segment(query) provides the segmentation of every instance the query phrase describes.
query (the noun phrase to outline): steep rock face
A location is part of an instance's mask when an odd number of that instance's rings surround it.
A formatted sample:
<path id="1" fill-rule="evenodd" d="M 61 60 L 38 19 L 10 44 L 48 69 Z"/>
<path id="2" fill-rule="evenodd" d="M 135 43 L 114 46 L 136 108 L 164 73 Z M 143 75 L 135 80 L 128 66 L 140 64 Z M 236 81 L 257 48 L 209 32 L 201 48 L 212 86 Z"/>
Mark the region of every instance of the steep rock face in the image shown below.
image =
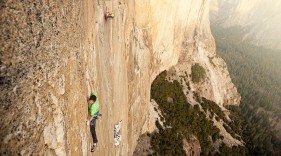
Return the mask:
<path id="1" fill-rule="evenodd" d="M 262 0 L 246 1 L 248 0 L 234 0 L 230 1 L 226 0 L 212 0 L 211 15 L 211 22 L 220 25 L 224 27 L 240 26 L 246 33 L 245 38 L 249 38 L 252 42 L 257 45 L 275 49 L 281 49 L 281 31 L 279 27 L 281 23 L 281 13 L 280 9 L 281 5 L 281 2 L 277 0 L 270 1 Z"/>
<path id="2" fill-rule="evenodd" d="M 221 106 L 232 105 L 239 105 L 241 98 L 237 91 L 236 87 L 234 85 L 231 81 L 227 67 L 225 63 L 221 58 L 216 55 L 215 50 L 215 44 L 213 39 L 211 35 L 200 35 L 194 34 L 195 42 L 188 42 L 192 40 L 187 39 L 185 43 L 183 43 L 184 47 L 185 47 L 180 58 L 179 63 L 172 68 L 169 72 L 175 73 L 176 77 L 172 78 L 181 81 L 181 77 L 188 75 L 188 81 L 192 82 L 192 66 L 197 63 L 204 68 L 205 72 L 205 77 L 199 82 L 195 82 L 189 84 L 191 89 L 187 89 L 188 88 L 185 84 L 186 92 L 189 90 L 190 97 L 189 99 L 191 104 L 195 104 L 195 103 L 192 97 L 194 92 L 199 93 L 199 96 L 204 97 L 215 102 Z"/>
<path id="3" fill-rule="evenodd" d="M 83 75 L 85 66 L 84 55 L 85 53 L 81 46 L 84 41 L 84 35 L 81 31 L 82 25 L 80 18 L 82 16 L 81 7 L 74 7 L 75 5 L 82 6 L 82 2 L 64 2 L 42 1 L 39 2 L 29 1 L 20 2 L 16 1 L 0 1 L 1 14 L 0 30 L 1 32 L 0 42 L 1 60 L 1 90 L 1 106 L 0 110 L 1 118 L 1 155 L 66 155 L 70 149 L 75 152 L 75 148 L 70 148 L 69 144 L 76 145 L 81 149 L 81 143 L 74 141 L 80 137 L 79 129 L 86 135 L 86 131 L 80 127 L 85 125 L 77 117 L 80 112 L 85 119 L 86 115 L 82 114 L 83 109 L 87 109 L 86 106 L 78 109 L 74 111 L 74 107 L 81 107 L 85 102 L 85 95 L 86 93 Z M 70 138 L 71 132 L 79 134 Z"/>
<path id="4" fill-rule="evenodd" d="M 104 115 L 97 123 L 97 132 L 99 144 L 95 154 L 100 155 L 131 155 L 137 143 L 137 139 L 141 133 L 149 130 L 148 120 L 149 116 L 150 86 L 153 80 L 160 72 L 173 66 L 182 70 L 190 71 L 191 65 L 196 62 L 201 64 L 207 71 L 206 81 L 201 84 L 193 84 L 193 88 L 207 98 L 213 100 L 222 105 L 239 103 L 239 95 L 231 82 L 223 61 L 216 56 L 213 60 L 214 65 L 210 64 L 208 57 L 215 56 L 214 41 L 210 33 L 208 12 L 209 2 L 204 0 L 195 1 L 191 0 L 166 0 L 159 2 L 147 0 L 121 1 L 88 1 L 56 2 L 49 1 L 37 2 L 1 2 L 1 61 L 1 155 L 29 154 L 38 155 L 90 155 L 89 149 L 92 141 L 89 133 L 89 129 L 85 124 L 87 113 L 87 95 L 89 95 L 89 88 L 85 80 L 88 74 L 94 82 L 95 89 L 100 102 L 100 112 Z M 122 126 L 121 131 L 122 141 L 119 146 L 113 146 L 113 125 L 122 119 Z M 106 10 L 116 13 L 114 19 L 104 20 L 104 14 Z"/>

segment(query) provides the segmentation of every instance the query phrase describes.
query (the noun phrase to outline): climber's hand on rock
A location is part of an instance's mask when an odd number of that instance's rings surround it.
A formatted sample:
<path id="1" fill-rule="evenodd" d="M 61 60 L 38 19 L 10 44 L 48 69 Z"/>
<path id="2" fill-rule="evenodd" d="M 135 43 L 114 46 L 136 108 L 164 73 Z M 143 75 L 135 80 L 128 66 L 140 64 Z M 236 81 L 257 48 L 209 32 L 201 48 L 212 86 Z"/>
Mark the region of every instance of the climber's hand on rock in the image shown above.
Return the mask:
<path id="1" fill-rule="evenodd" d="M 90 124 L 90 122 L 87 118 L 86 123 L 86 125 L 89 126 Z"/>

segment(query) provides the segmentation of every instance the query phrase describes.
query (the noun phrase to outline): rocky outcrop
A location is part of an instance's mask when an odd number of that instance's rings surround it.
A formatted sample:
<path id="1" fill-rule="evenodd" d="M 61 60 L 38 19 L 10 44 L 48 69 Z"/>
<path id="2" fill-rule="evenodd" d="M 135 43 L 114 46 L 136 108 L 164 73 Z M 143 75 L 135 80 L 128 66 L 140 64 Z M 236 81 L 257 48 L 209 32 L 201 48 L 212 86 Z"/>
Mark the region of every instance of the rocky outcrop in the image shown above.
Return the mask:
<path id="1" fill-rule="evenodd" d="M 208 15 L 209 2 L 204 0 L 195 1 L 191 0 L 166 0 L 159 2 L 147 0 L 121 1 L 96 1 L 89 0 L 64 2 L 42 1 L 38 2 L 28 1 L 21 2 L 9 1 L 0 2 L 1 12 L 1 43 L 1 110 L 1 155 L 89 155 L 91 140 L 89 129 L 85 124 L 87 113 L 87 95 L 89 95 L 89 88 L 86 82 L 86 76 L 89 75 L 94 82 L 94 86 L 100 102 L 100 112 L 104 115 L 97 123 L 97 132 L 99 143 L 95 155 L 132 155 L 140 134 L 148 130 L 148 125 L 150 97 L 150 86 L 152 81 L 160 72 L 173 66 L 177 69 L 189 71 L 194 62 L 199 63 L 207 70 L 206 80 L 200 84 L 192 84 L 193 89 L 199 92 L 207 98 L 215 101 L 222 105 L 239 103 L 239 96 L 229 77 L 227 70 L 223 61 L 215 55 L 214 42 L 210 32 Z M 122 126 L 121 131 L 122 141 L 119 146 L 113 146 L 113 125 L 122 119 Z M 115 12 L 115 19 L 104 20 L 105 10 Z"/>
<path id="2" fill-rule="evenodd" d="M 196 104 L 196 103 L 193 97 L 194 93 L 198 93 L 199 96 L 204 97 L 210 100 L 215 102 L 221 106 L 232 105 L 239 105 L 241 98 L 238 93 L 236 88 L 232 82 L 228 71 L 225 62 L 221 58 L 216 55 L 215 50 L 215 44 L 213 38 L 209 34 L 210 38 L 204 37 L 204 40 L 200 39 L 196 42 L 190 43 L 188 39 L 183 44 L 185 48 L 183 50 L 182 55 L 179 60 L 179 63 L 171 68 L 169 72 L 174 74 L 169 74 L 171 78 L 180 82 L 184 81 L 189 83 L 188 87 L 184 82 L 183 85 L 184 91 L 188 97 L 189 103 Z M 205 72 L 205 77 L 201 81 L 197 82 L 192 82 L 192 66 L 196 64 L 196 63 L 203 67 Z M 203 36 L 197 36 L 194 38 L 199 38 Z"/>
<path id="3" fill-rule="evenodd" d="M 188 140 L 184 139 L 183 142 L 183 148 L 186 153 L 187 156 L 192 156 L 190 155 L 199 156 L 201 151 L 200 144 L 199 140 L 195 137 L 193 136 Z"/>

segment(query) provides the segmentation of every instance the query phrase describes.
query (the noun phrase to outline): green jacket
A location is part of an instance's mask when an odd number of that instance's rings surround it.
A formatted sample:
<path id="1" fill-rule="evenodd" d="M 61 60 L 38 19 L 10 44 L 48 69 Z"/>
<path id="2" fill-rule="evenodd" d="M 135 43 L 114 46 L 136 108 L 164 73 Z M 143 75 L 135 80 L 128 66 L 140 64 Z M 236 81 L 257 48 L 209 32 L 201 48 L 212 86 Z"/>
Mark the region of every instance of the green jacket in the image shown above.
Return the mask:
<path id="1" fill-rule="evenodd" d="M 97 97 L 95 102 L 90 104 L 89 107 L 89 111 L 92 116 L 94 116 L 99 110 L 99 103 L 98 98 L 94 92 L 92 93 L 91 94 L 91 95 L 95 95 Z"/>

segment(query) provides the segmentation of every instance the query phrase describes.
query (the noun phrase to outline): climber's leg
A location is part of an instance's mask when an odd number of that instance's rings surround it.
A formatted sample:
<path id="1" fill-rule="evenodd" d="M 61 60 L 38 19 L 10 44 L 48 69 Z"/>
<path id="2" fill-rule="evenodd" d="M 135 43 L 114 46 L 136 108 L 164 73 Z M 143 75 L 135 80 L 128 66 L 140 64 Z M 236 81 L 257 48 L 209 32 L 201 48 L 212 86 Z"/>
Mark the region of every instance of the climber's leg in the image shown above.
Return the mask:
<path id="1" fill-rule="evenodd" d="M 95 126 L 96 125 L 91 123 L 90 126 L 90 130 L 92 135 L 93 141 L 93 143 L 97 143 L 98 142 L 96 134 Z"/>

